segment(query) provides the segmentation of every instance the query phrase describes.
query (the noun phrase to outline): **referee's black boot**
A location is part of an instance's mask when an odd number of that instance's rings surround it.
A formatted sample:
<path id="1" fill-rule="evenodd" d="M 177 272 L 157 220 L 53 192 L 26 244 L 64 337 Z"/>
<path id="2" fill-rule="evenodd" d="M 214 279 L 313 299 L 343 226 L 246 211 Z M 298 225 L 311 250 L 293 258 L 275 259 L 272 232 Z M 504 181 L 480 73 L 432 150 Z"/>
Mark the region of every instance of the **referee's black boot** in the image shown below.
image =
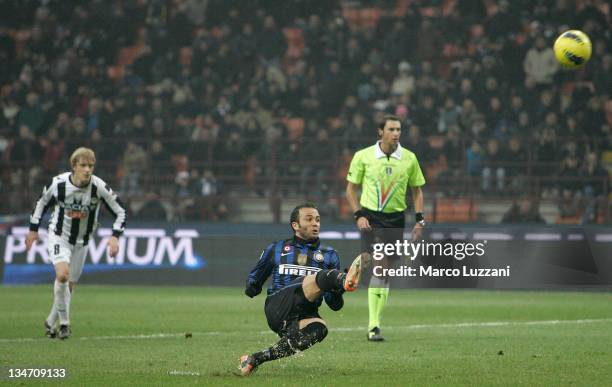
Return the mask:
<path id="1" fill-rule="evenodd" d="M 381 333 L 381 331 L 379 327 L 373 327 L 368 333 L 368 341 L 379 342 L 383 341 L 385 340 Z"/>

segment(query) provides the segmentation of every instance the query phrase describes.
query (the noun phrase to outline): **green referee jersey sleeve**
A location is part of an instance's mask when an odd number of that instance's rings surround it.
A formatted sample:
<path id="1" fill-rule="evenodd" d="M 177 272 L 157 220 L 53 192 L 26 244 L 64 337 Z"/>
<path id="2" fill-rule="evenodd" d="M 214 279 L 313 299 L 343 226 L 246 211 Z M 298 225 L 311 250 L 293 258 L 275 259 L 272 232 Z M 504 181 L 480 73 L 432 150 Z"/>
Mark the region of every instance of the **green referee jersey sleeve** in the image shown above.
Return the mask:
<path id="1" fill-rule="evenodd" d="M 349 182 L 362 185 L 362 191 L 360 202 L 362 207 L 381 212 L 400 212 L 406 209 L 406 195 L 407 187 L 418 187 L 426 183 L 417 159 L 414 153 L 400 146 L 389 158 L 381 152 L 379 146 L 375 144 L 356 153 L 352 159 L 347 178 Z"/>

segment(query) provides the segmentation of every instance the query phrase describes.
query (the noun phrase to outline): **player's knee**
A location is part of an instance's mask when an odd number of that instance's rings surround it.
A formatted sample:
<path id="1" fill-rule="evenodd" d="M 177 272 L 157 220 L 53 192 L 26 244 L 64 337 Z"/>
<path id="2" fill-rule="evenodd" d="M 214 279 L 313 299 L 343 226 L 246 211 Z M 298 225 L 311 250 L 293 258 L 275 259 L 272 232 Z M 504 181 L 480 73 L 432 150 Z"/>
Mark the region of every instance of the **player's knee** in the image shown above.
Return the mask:
<path id="1" fill-rule="evenodd" d="M 299 331 L 297 340 L 295 342 L 295 348 L 302 351 L 310 347 L 316 343 L 321 341 L 328 335 L 328 330 L 325 324 L 321 322 L 317 321 L 309 324 L 305 327 Z"/>
<path id="2" fill-rule="evenodd" d="M 314 333 L 314 337 L 316 338 L 316 342 L 321 342 L 326 337 L 328 333 L 328 329 L 326 325 L 322 323 L 318 322 L 314 323 L 310 325 L 314 325 L 313 329 Z"/>
<path id="3" fill-rule="evenodd" d="M 56 273 L 56 280 L 61 283 L 65 283 L 68 282 L 69 277 L 69 273 L 68 272 L 60 271 Z"/>

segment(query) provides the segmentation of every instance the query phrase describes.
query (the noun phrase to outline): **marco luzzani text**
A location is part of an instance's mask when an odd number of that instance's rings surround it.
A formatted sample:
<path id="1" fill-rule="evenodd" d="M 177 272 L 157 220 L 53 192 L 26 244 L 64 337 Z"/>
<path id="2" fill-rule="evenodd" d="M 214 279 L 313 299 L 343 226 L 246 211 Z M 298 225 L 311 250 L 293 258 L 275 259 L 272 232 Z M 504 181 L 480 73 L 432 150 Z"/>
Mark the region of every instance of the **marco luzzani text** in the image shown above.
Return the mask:
<path id="1" fill-rule="evenodd" d="M 446 257 L 453 258 L 458 261 L 462 261 L 467 258 L 482 257 L 485 253 L 486 241 L 480 242 L 427 242 L 423 240 L 419 242 L 411 242 L 407 240 L 398 240 L 393 243 L 376 243 L 372 245 L 372 258 L 378 262 L 387 256 L 406 257 L 413 261 L 418 257 L 422 257 L 423 262 L 427 263 L 427 257 Z M 431 266 L 409 266 L 405 265 L 395 268 L 385 268 L 380 265 L 374 264 L 372 269 L 375 276 L 392 277 L 510 277 L 510 266 L 499 268 L 477 268 L 465 266 L 450 268 L 438 268 Z"/>

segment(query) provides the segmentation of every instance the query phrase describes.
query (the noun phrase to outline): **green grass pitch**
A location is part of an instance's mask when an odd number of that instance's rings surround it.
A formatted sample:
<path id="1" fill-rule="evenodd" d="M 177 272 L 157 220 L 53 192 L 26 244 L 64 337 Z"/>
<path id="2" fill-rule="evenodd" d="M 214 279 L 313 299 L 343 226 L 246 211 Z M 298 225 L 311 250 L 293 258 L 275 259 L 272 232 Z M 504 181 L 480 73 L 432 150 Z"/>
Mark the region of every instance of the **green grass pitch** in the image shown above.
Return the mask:
<path id="1" fill-rule="evenodd" d="M 444 386 L 467 385 L 610 385 L 612 381 L 612 294 L 604 292 L 547 292 L 428 290 L 392 290 L 383 321 L 384 344 L 366 342 L 367 294 L 362 290 L 345 296 L 345 307 L 338 313 L 323 306 L 320 313 L 327 321 L 331 331 L 326 339 L 298 356 L 264 364 L 249 379 L 235 376 L 239 355 L 269 346 L 277 337 L 268 331 L 263 312 L 263 295 L 251 300 L 242 294 L 242 289 L 221 288 L 80 286 L 75 293 L 72 304 L 73 337 L 66 341 L 44 339 L 42 324 L 51 303 L 53 289 L 49 286 L 0 287 L 0 364 L 6 377 L 6 367 L 60 367 L 68 369 L 69 377 L 62 382 L 77 386 L 111 385 L 360 385 L 437 385 Z M 35 380 L 21 380 L 29 385 Z"/>

